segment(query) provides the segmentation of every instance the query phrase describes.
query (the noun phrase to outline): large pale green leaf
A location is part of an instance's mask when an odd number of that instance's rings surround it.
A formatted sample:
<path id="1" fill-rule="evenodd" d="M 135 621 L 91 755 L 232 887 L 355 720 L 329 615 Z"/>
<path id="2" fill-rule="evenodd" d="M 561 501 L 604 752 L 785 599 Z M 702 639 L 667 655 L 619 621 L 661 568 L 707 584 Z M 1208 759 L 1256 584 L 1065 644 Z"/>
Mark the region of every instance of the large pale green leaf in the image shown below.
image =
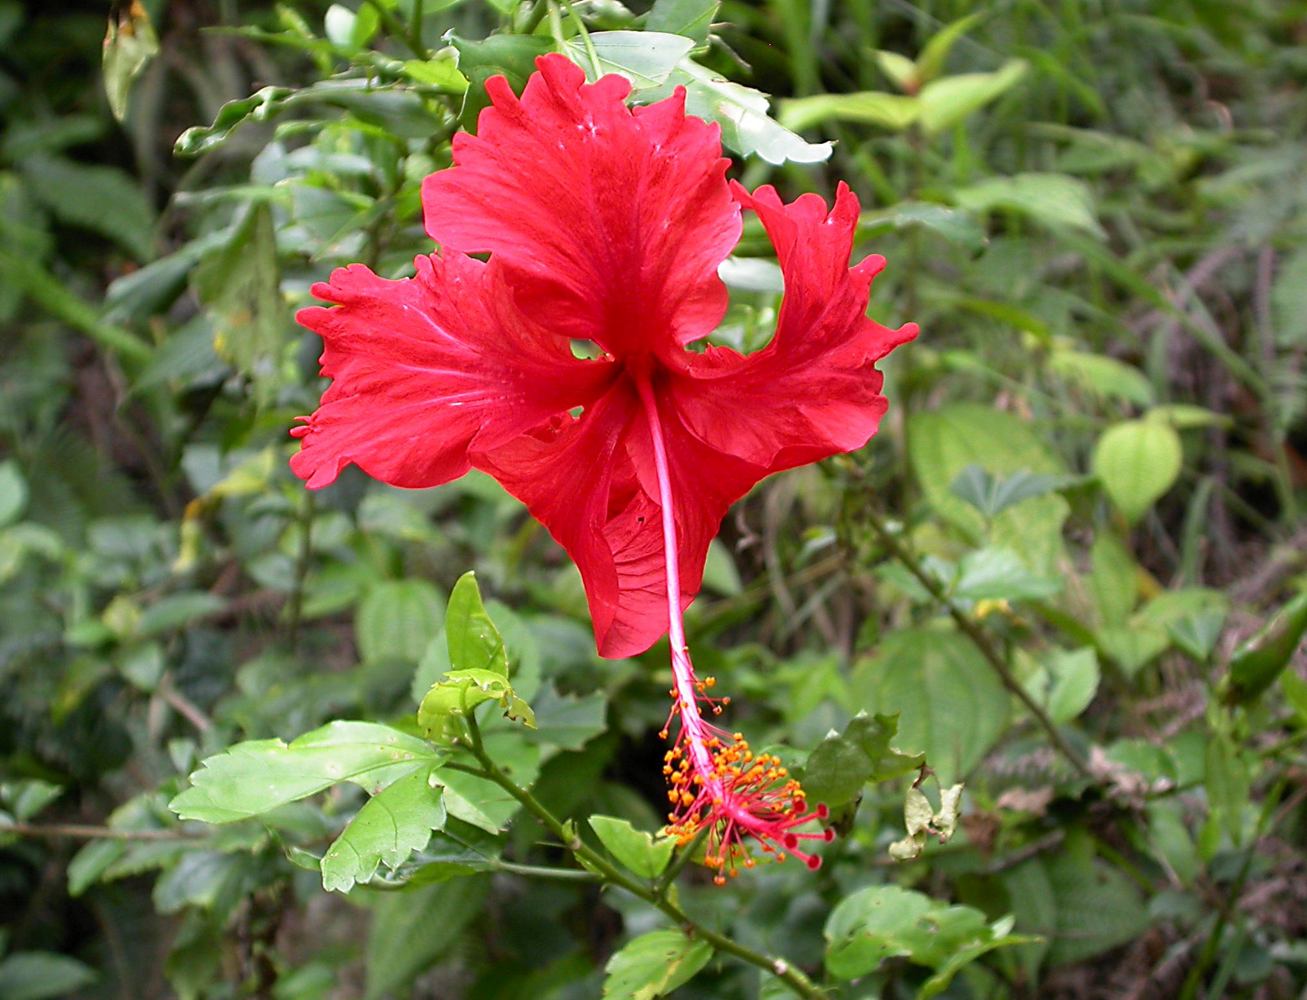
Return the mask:
<path id="1" fill-rule="evenodd" d="M 669 79 L 668 86 L 684 86 L 686 90 L 686 110 L 691 114 L 716 122 L 721 126 L 723 144 L 743 155 L 757 155 L 771 164 L 823 162 L 829 158 L 833 149 L 831 143 L 809 143 L 769 116 L 767 96 L 759 91 L 731 82 L 687 58 L 683 60 Z"/>
<path id="2" fill-rule="evenodd" d="M 885 637 L 874 655 L 857 663 L 851 683 L 855 702 L 871 712 L 899 714 L 899 731 L 895 744 L 905 752 L 925 752 L 927 763 L 946 785 L 960 780 L 976 765 L 1005 729 L 1009 712 L 1009 696 L 987 662 L 968 639 L 950 630 L 901 629 Z"/>
<path id="3" fill-rule="evenodd" d="M 369 590 L 358 611 L 355 623 L 356 640 L 362 657 L 366 662 L 392 658 L 418 662 L 432 637 L 440 630 L 445 610 L 441 593 L 432 583 L 420 579 L 380 582 Z"/>
<path id="4" fill-rule="evenodd" d="M 899 720 L 897 715 L 868 715 L 861 711 L 849 724 L 843 734 L 832 732 L 814 748 L 803 767 L 803 787 L 811 801 L 837 807 L 854 800 L 867 782 L 885 781 L 911 772 L 926 762 L 924 753 L 906 754 L 895 748 Z"/>
<path id="5" fill-rule="evenodd" d="M 395 780 L 368 800 L 326 852 L 320 862 L 324 890 L 348 891 L 354 884 L 370 882 L 381 863 L 393 871 L 415 851 L 423 849 L 427 844 L 433 830 L 442 828 L 446 818 L 439 787 L 433 787 L 430 781 L 431 768 L 424 764 L 416 767 L 408 774 Z"/>
<path id="6" fill-rule="evenodd" d="M 1039 439 L 1031 425 L 1013 414 L 972 403 L 959 403 L 912 415 L 908 429 L 908 451 L 915 475 L 934 510 L 978 540 L 984 537 L 988 525 L 985 516 L 951 489 L 962 472 L 972 465 L 994 477 L 1010 478 L 1019 472 L 1061 478 L 1067 473 L 1059 458 Z M 1067 502 L 1059 495 L 1035 496 L 998 513 L 988 526 L 992 545 L 1013 549 L 1036 575 L 1049 576 L 1059 573 L 1064 549 L 1060 530 L 1069 510 Z"/>
<path id="7" fill-rule="evenodd" d="M 701 940 L 690 937 L 680 930 L 666 929 L 649 932 L 631 941 L 610 958 L 605 968 L 606 974 L 602 996 L 616 1000 L 649 1000 L 666 995 L 689 980 L 706 965 L 712 955 L 712 947 Z"/>
<path id="8" fill-rule="evenodd" d="M 1138 521 L 1174 484 L 1180 473 L 1183 455 L 1180 438 L 1175 429 L 1165 424 L 1143 420 L 1133 420 L 1112 425 L 1099 439 L 1092 455 L 1092 466 L 1109 497 L 1129 522 Z"/>
<path id="9" fill-rule="evenodd" d="M 174 798 L 168 806 L 182 818 L 222 823 L 245 819 L 324 790 L 344 780 L 378 791 L 396 778 L 408 774 L 416 763 L 436 763 L 437 751 L 427 742 L 386 726 L 370 722 L 336 721 L 303 735 L 288 744 L 276 739 L 243 742 L 205 760 L 202 768 L 191 775 L 191 786 Z"/>
<path id="10" fill-rule="evenodd" d="M 652 879 L 660 875 L 670 862 L 675 849 L 675 841 L 669 838 L 655 839 L 651 834 L 635 828 L 629 821 L 608 816 L 596 815 L 589 818 L 589 824 L 609 852 L 625 867 L 641 877 Z"/>

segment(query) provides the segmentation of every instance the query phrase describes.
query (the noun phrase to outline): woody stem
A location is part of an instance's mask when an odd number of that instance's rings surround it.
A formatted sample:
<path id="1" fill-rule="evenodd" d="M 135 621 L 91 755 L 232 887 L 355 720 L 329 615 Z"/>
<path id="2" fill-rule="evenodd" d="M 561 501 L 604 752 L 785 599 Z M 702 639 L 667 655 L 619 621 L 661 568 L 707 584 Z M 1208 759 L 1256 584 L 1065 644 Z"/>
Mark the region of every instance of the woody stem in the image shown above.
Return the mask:
<path id="1" fill-rule="evenodd" d="M 667 453 L 657 403 L 648 378 L 638 378 L 635 384 L 646 412 L 654 454 L 655 468 L 658 484 L 664 547 L 671 659 L 679 716 L 685 731 L 693 765 L 706 782 L 719 780 L 712 777 L 714 770 L 710 752 L 707 746 L 707 728 L 701 714 L 695 686 L 696 680 L 684 632 L 677 542 L 674 515 L 674 504 Z"/>

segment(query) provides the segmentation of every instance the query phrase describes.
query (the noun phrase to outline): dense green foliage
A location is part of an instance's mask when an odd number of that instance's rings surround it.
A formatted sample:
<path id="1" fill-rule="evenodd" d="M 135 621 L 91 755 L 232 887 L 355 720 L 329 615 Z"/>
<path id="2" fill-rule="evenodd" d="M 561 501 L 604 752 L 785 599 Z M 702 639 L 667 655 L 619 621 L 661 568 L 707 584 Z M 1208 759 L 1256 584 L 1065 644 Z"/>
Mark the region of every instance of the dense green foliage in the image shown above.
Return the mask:
<path id="1" fill-rule="evenodd" d="M 1011 0 L 975 15 L 966 1 L 896 2 L 524 0 L 162 3 L 115 10 L 102 71 L 103 4 L 64 11 L 0 0 L 0 915 L 0 997 L 462 998 L 780 997 L 812 980 L 835 997 L 1297 997 L 1307 985 L 1307 664 L 1299 648 L 1307 620 L 1307 75 L 1301 2 Z M 765 863 L 720 889 L 659 831 L 667 645 L 629 662 L 597 659 L 577 571 L 515 501 L 478 473 L 430 492 L 393 491 L 352 470 L 315 495 L 289 473 L 291 420 L 316 405 L 318 341 L 290 318 L 332 266 L 358 261 L 398 276 L 424 251 L 418 188 L 484 103 L 484 80 L 499 72 L 520 86 L 537 55 L 560 49 L 586 68 L 629 73 L 642 101 L 684 84 L 694 111 L 717 118 L 742 181 L 830 195 L 842 178 L 863 197 L 860 249 L 890 259 L 872 297 L 875 317 L 924 331 L 886 365 L 890 418 L 863 452 L 769 479 L 728 516 L 688 624 L 698 666 L 732 696 L 728 722 L 787 760 L 835 815 L 821 870 Z M 769 336 L 782 288 L 754 223 L 724 274 L 733 291 L 721 341 L 755 349 Z"/>

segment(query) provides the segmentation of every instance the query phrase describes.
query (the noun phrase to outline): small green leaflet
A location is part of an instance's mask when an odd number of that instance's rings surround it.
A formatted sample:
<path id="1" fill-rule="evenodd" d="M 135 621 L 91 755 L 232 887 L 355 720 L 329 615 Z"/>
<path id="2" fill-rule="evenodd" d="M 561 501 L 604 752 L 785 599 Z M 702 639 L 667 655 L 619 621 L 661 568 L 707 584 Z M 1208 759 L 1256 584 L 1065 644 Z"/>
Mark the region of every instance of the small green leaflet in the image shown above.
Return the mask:
<path id="1" fill-rule="evenodd" d="M 674 852 L 675 842 L 668 838 L 656 838 L 647 832 L 637 829 L 628 821 L 606 816 L 598 815 L 589 817 L 589 824 L 609 852 L 625 867 L 639 876 L 650 879 L 655 878 L 665 870 Z"/>
<path id="2" fill-rule="evenodd" d="M 606 974 L 602 997 L 616 1000 L 650 1000 L 665 995 L 691 979 L 712 957 L 712 949 L 706 942 L 694 940 L 678 930 L 666 929 L 651 932 L 634 939 L 612 956 L 605 968 Z"/>

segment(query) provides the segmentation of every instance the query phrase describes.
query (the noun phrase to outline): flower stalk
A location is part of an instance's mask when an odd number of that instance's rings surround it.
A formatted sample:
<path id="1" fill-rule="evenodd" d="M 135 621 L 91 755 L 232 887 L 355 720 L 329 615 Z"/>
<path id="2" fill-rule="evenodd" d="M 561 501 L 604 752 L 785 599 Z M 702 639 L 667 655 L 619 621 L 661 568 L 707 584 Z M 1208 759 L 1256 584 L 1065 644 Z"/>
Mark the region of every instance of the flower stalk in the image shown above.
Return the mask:
<path id="1" fill-rule="evenodd" d="M 756 863 L 750 852 L 750 841 L 780 861 L 790 853 L 814 870 L 821 866 L 820 858 L 801 849 L 800 842 L 812 840 L 827 842 L 834 838 L 831 829 L 797 832 L 799 828 L 829 815 L 824 804 L 809 812 L 803 789 L 775 755 L 753 754 L 742 733 L 727 733 L 704 719 L 703 708 L 718 716 L 730 698 L 714 698 L 707 693 L 715 684 L 714 678 L 697 679 L 684 633 L 674 498 L 659 406 L 648 377 L 636 377 L 636 385 L 648 423 L 659 491 L 668 609 L 668 629 L 674 685 L 670 693 L 674 704 L 662 737 L 669 737 L 673 718 L 679 723 L 675 743 L 666 755 L 663 770 L 670 786 L 668 794 L 672 806 L 666 831 L 683 847 L 703 837 L 705 866 L 716 869 L 714 880 L 719 886 L 738 873 L 740 865 L 751 869 Z"/>

